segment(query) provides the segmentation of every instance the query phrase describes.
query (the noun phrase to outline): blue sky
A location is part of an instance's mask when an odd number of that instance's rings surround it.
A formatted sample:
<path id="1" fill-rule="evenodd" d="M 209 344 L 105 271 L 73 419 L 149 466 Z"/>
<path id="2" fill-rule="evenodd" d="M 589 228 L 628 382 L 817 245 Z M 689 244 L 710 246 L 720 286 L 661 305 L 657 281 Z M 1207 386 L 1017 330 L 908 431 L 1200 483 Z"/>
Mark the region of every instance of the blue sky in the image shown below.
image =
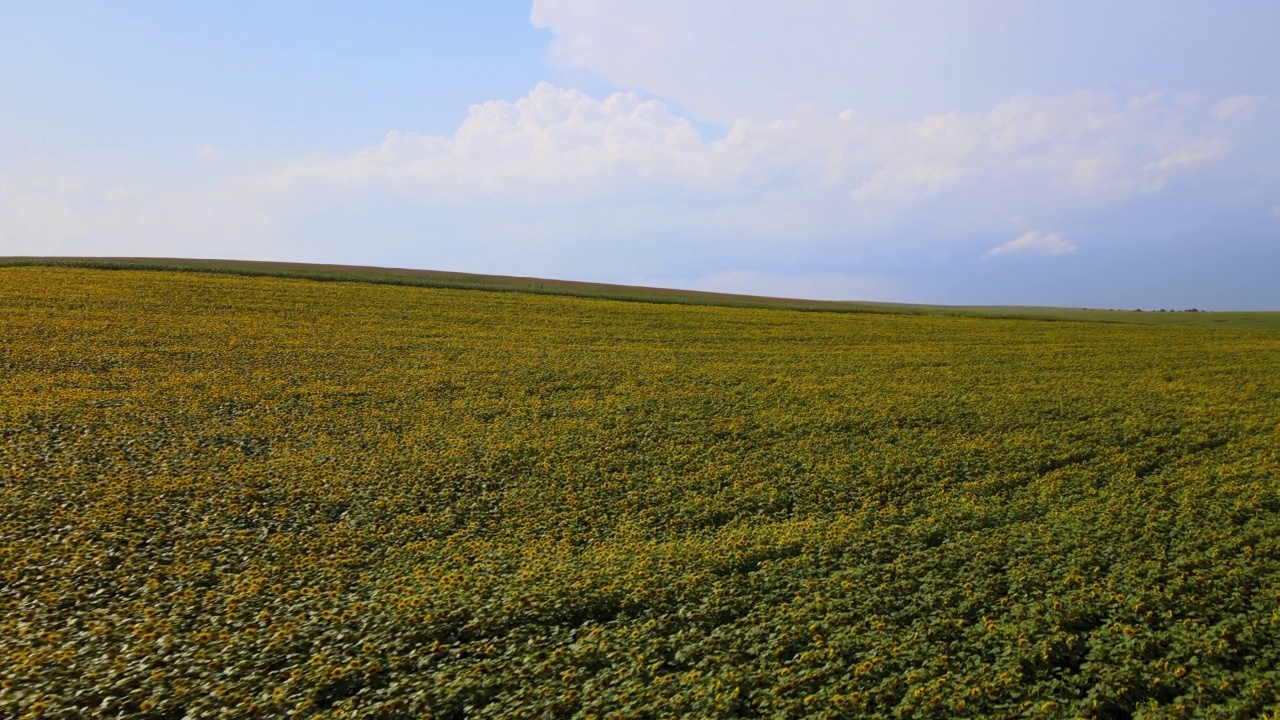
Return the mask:
<path id="1" fill-rule="evenodd" d="M 9 5 L 0 18 L 0 255 L 106 255 L 272 259 L 459 270 L 807 297 L 940 303 L 1162 308 L 1280 308 L 1280 73 L 1275 1 L 1133 0 L 1129 2 L 766 0 L 538 0 L 423 4 L 50 2 Z"/>

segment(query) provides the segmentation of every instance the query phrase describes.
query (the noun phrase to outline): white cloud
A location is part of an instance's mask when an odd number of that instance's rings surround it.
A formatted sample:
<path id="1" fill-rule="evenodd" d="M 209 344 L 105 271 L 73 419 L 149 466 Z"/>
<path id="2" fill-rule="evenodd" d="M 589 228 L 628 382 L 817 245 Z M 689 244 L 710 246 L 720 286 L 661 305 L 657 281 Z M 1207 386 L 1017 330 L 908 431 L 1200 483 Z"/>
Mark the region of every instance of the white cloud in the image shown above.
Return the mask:
<path id="1" fill-rule="evenodd" d="M 547 195 L 567 197 L 616 189 L 621 182 L 662 180 L 677 177 L 696 185 L 700 172 L 692 153 L 704 146 L 697 132 L 687 120 L 673 116 L 662 102 L 642 100 L 632 93 L 617 93 L 599 101 L 578 90 L 561 89 L 544 82 L 518 101 L 494 101 L 470 107 L 469 115 L 452 137 L 430 136 L 393 130 L 380 144 L 346 157 L 313 156 L 260 180 L 260 188 L 275 189 L 310 183 L 350 186 L 380 183 L 441 201 L 462 200 L 475 196 L 524 194 L 529 200 Z"/>
<path id="2" fill-rule="evenodd" d="M 214 159 L 220 157 L 222 154 L 221 150 L 215 146 L 207 144 L 198 148 L 196 152 L 197 156 L 202 159 Z"/>
<path id="3" fill-rule="evenodd" d="M 271 246 L 269 212 L 252 197 L 221 189 L 181 191 L 142 185 L 80 173 L 42 170 L 25 172 L 0 172 L 0 255 L 95 255 L 183 257 L 200 256 L 263 259 L 287 257 L 288 251 Z"/>
<path id="4" fill-rule="evenodd" d="M 983 112 L 942 114 L 906 123 L 874 122 L 855 112 L 825 113 L 810 108 L 778 120 L 738 120 L 718 137 L 707 137 L 663 102 L 628 92 L 599 97 L 543 83 L 521 99 L 478 104 L 450 136 L 392 131 L 379 143 L 350 154 L 315 154 L 235 177 L 207 177 L 171 187 L 119 180 L 93 173 L 0 171 L 0 254 L 204 255 L 388 263 L 568 277 L 681 274 L 673 268 L 793 268 L 805 281 L 741 275 L 701 278 L 703 286 L 790 295 L 817 287 L 823 297 L 860 297 L 857 275 L 823 276 L 832 265 L 860 269 L 878 261 L 944 257 L 962 239 L 1004 232 L 1010 225 L 1069 227 L 1077 215 L 1161 191 L 1171 180 L 1225 167 L 1234 150 L 1271 116 L 1259 110 L 1253 120 L 1218 120 L 1211 103 L 1152 95 L 1126 98 L 1100 93 L 1015 98 Z"/>
<path id="5" fill-rule="evenodd" d="M 1143 95 L 1136 96 L 1130 99 L 1128 105 L 1131 108 L 1139 108 L 1150 107 L 1159 104 L 1165 97 L 1164 91 L 1157 90 Z"/>
<path id="6" fill-rule="evenodd" d="M 1257 96 L 1243 95 L 1237 95 L 1218 102 L 1214 107 L 1214 115 L 1219 118 L 1226 118 L 1236 116 L 1242 116 L 1247 117 L 1260 103 L 1265 102 L 1265 98 Z"/>
<path id="7" fill-rule="evenodd" d="M 1028 231 L 1018 237 L 988 251 L 986 256 L 994 256 L 1014 254 L 1037 254 L 1053 256 L 1074 252 L 1077 247 L 1057 232 L 1045 233 L 1038 231 Z"/>
<path id="8" fill-rule="evenodd" d="M 311 188 L 383 188 L 415 201 L 441 205 L 494 202 L 536 205 L 597 202 L 625 206 L 663 200 L 659 209 L 674 226 L 727 229 L 739 232 L 789 232 L 804 236 L 888 228 L 906 213 L 944 194 L 965 207 L 993 207 L 986 224 L 1004 222 L 1012 208 L 1022 214 L 1107 205 L 1159 190 L 1170 180 L 1226 156 L 1235 132 L 1202 107 L 1152 93 L 1129 100 L 1102 93 L 1074 93 L 1058 97 L 1022 97 L 1002 103 L 985 113 L 939 115 L 908 123 L 875 123 L 851 111 L 828 115 L 811 109 L 772 121 L 739 120 L 719 139 L 708 139 L 662 102 L 620 92 L 601 99 L 543 82 L 522 99 L 478 104 L 451 137 L 394 131 L 377 145 L 347 156 L 315 155 L 245 181 L 254 191 L 291 194 Z"/>
<path id="9" fill-rule="evenodd" d="M 1274 73 L 1273 10 L 1263 2 L 1225 12 L 1210 3 L 1178 3 L 1144 0 L 1121 4 L 1093 0 L 1065 3 L 1030 3 L 1014 0 L 959 2 L 952 0 L 720 0 L 534 0 L 529 19 L 552 34 L 551 57 L 559 65 L 592 73 L 617 87 L 640 89 L 676 103 L 703 119 L 727 124 L 741 118 L 764 120 L 788 117 L 806 103 L 831 114 L 850 107 L 879 120 L 902 121 L 950 111 L 978 112 L 1020 92 L 1052 96 L 1074 88 L 1197 88 L 1212 93 L 1217 88 L 1249 88 L 1259 93 L 1280 94 Z M 1164 98 L 1143 92 L 1138 102 L 1164 102 Z M 1159 15 L 1159 31 L 1152 32 L 1151 18 Z"/>
<path id="10" fill-rule="evenodd" d="M 1198 141 L 1178 149 L 1163 157 L 1158 161 L 1146 164 L 1143 169 L 1147 172 L 1159 173 L 1183 166 L 1200 164 L 1216 160 L 1226 153 L 1228 146 L 1224 140 L 1218 139 Z"/>

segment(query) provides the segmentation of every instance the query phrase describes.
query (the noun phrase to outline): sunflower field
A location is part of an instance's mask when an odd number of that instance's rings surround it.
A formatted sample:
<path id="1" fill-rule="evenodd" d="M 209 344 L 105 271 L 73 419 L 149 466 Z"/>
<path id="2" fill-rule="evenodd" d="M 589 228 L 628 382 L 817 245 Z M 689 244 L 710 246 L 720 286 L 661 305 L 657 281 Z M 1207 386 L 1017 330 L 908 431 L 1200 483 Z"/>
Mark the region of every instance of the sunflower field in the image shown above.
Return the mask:
<path id="1" fill-rule="evenodd" d="M 654 304 L 522 294 L 174 272 L 18 267 L 0 269 L 0 717 L 1057 718 L 1254 718 L 1280 711 L 1280 332 L 1068 322 L 832 313 Z"/>

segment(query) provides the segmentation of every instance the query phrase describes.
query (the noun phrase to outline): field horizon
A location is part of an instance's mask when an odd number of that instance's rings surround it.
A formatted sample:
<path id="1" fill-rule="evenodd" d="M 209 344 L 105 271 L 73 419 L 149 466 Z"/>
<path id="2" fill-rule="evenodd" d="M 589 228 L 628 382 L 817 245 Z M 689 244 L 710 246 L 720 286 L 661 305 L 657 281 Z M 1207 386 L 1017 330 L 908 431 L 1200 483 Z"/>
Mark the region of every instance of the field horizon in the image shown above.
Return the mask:
<path id="1" fill-rule="evenodd" d="M 1280 310 L 1223 310 L 1207 311 L 1194 308 L 1121 309 L 1004 305 L 948 305 L 850 300 L 816 300 L 517 276 L 494 275 L 436 270 L 313 263 L 200 258 L 5 256 L 0 257 L 0 267 L 57 266 L 108 269 L 195 271 L 347 282 L 362 282 L 429 287 L 520 292 L 629 301 L 851 313 L 926 314 L 953 316 L 1235 328 L 1280 329 Z"/>

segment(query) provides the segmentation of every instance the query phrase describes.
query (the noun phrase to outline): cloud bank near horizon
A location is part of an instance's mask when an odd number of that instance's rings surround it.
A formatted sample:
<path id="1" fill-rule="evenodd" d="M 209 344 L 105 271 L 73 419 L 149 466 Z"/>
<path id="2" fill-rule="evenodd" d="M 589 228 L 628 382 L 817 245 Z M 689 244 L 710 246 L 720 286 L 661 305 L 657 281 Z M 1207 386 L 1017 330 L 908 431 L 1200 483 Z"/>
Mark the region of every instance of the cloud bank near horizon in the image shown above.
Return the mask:
<path id="1" fill-rule="evenodd" d="M 850 110 L 831 115 L 810 110 L 772 121 L 738 120 L 718 138 L 708 138 L 662 101 L 623 91 L 600 97 L 542 82 L 523 98 L 477 104 L 450 137 L 391 130 L 379 143 L 351 153 L 313 155 L 227 177 L 200 191 L 168 192 L 87 177 L 0 175 L 0 234 L 28 239 L 10 247 L 13 254 L 171 254 L 175 236 L 197 254 L 286 259 L 296 242 L 282 226 L 305 227 L 347 205 L 395 206 L 393 212 L 423 227 L 452 228 L 476 253 L 455 253 L 447 260 L 471 267 L 487 256 L 486 271 L 554 273 L 557 266 L 584 273 L 566 260 L 608 254 L 616 261 L 606 272 L 674 277 L 681 259 L 705 269 L 672 281 L 702 288 L 724 277 L 757 278 L 759 291 L 785 286 L 800 294 L 847 297 L 869 291 L 877 299 L 904 299 L 888 290 L 901 282 L 848 282 L 846 293 L 832 287 L 829 277 L 867 277 L 856 265 L 901 252 L 948 254 L 969 237 L 1020 234 L 984 255 L 1063 255 L 1079 245 L 1034 228 L 1120 207 L 1248 153 L 1251 134 L 1277 114 L 1272 100 L 1247 95 L 1213 99 L 1152 93 L 1128 97 L 1084 91 L 1056 97 L 1019 97 L 974 115 L 951 113 L 905 123 L 875 123 Z M 780 284 L 759 273 L 827 248 L 838 237 L 844 256 L 791 268 L 798 280 Z M 899 231 L 920 216 L 929 217 L 935 231 L 915 236 Z M 381 237 L 383 249 L 412 248 L 412 237 Z M 193 150 L 199 162 L 216 161 L 221 151 L 209 144 Z M 329 256 L 345 252 L 336 235 L 327 248 Z M 607 246 L 587 246 L 602 235 L 612 239 Z M 361 261 L 347 246 L 343 260 Z M 806 285 L 800 277 L 829 279 Z M 367 228 L 379 224 L 366 213 Z"/>
<path id="2" fill-rule="evenodd" d="M 872 123 L 850 109 L 831 115 L 810 111 L 771 121 L 735 120 L 723 137 L 705 140 L 688 119 L 675 115 L 664 102 L 623 91 L 601 99 L 543 82 L 521 99 L 476 105 L 452 137 L 391 130 L 381 143 L 345 156 L 316 155 L 278 170 L 255 184 L 264 191 L 287 190 L 313 185 L 344 187 L 382 185 L 420 201 L 448 204 L 490 197 L 522 202 L 568 202 L 625 197 L 632 191 L 669 191 L 709 197 L 794 191 L 837 194 L 844 218 L 872 215 L 872 206 L 913 206 L 941 192 L 983 185 L 1055 191 L 1063 204 L 1104 205 L 1160 190 L 1172 179 L 1225 157 L 1256 111 L 1275 112 L 1268 99 L 1237 95 L 1211 103 L 1190 96 L 1168 97 L 1160 91 L 1122 99 L 1106 93 L 1079 92 L 1057 97 L 1019 97 L 978 115 L 944 114 L 906 123 Z M 1005 203 L 1016 210 L 1028 200 L 1014 197 Z"/>
<path id="3" fill-rule="evenodd" d="M 544 217 L 591 207 L 615 209 L 616 231 L 691 229 L 767 237 L 794 242 L 840 234 L 876 239 L 912 212 L 944 212 L 955 234 L 1006 230 L 1013 217 L 1029 223 L 1112 206 L 1161 191 L 1167 184 L 1229 159 L 1259 122 L 1274 119 L 1276 107 L 1266 98 L 1238 96 L 1213 100 L 1153 93 L 1125 98 L 1102 93 L 1016 98 L 977 115 L 945 114 L 907 123 L 874 123 L 849 110 L 831 116 L 811 111 L 772 121 L 737 121 L 719 138 L 708 139 L 661 101 L 624 91 L 601 98 L 542 82 L 523 98 L 478 104 L 451 137 L 392 130 L 379 143 L 346 155 L 318 154 L 223 180 L 221 189 L 196 198 L 169 197 L 177 207 L 240 200 L 246 212 L 303 201 L 309 196 L 384 194 L 423 208 L 505 207 L 535 209 Z M 92 227 L 127 233 L 129 207 L 139 223 L 163 223 L 163 203 L 143 207 L 146 196 L 84 177 L 19 178 L 10 173 L 0 185 L 10 235 L 21 235 L 13 224 L 26 221 L 25 232 L 84 236 Z M 201 160 L 215 159 L 220 151 L 206 144 L 195 151 Z M 647 212 L 627 214 L 628 206 Z"/>

